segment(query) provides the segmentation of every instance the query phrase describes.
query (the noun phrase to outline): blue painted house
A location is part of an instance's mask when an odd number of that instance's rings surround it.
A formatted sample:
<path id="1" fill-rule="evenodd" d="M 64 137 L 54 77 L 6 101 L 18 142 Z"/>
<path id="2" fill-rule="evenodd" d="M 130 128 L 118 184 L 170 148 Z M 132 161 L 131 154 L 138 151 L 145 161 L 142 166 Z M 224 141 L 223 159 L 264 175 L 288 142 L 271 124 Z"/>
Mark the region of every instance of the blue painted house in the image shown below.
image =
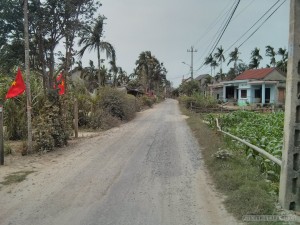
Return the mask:
<path id="1" fill-rule="evenodd" d="M 286 76 L 281 72 L 275 68 L 265 68 L 261 69 L 257 69 L 247 70 L 242 73 L 233 80 L 229 81 L 222 82 L 223 86 L 223 101 L 236 101 L 240 105 L 245 105 L 246 103 L 253 104 L 257 103 L 266 104 L 284 104 L 285 98 L 285 88 Z"/>

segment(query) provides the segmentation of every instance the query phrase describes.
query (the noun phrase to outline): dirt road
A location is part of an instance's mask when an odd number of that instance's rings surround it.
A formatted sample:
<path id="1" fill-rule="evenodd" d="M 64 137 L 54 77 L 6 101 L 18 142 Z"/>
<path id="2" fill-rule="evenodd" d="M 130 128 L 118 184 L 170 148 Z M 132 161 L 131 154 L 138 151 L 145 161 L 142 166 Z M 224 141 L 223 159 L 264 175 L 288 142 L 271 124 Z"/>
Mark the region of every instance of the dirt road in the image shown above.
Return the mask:
<path id="1" fill-rule="evenodd" d="M 201 157 L 201 149 L 194 138 L 178 108 L 178 103 L 174 100 L 167 100 L 152 109 L 139 113 L 136 119 L 117 128 L 112 129 L 92 138 L 81 140 L 78 144 L 68 147 L 63 153 L 51 160 L 33 168 L 29 168 L 37 171 L 28 176 L 26 180 L 13 186 L 3 187 L 0 193 L 0 224 L 42 225 L 51 224 L 74 225 L 78 224 L 87 225 L 199 225 L 236 224 L 235 220 L 225 211 L 217 194 L 213 191 L 204 169 Z"/>

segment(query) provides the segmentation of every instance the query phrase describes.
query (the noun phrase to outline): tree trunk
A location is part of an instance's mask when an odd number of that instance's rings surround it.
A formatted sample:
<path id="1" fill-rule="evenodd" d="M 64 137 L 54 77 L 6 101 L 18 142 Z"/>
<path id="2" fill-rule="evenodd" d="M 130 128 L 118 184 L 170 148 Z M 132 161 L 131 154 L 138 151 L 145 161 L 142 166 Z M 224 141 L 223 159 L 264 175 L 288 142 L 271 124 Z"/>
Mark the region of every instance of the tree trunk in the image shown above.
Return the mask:
<path id="1" fill-rule="evenodd" d="M 100 43 L 97 47 L 97 51 L 98 63 L 98 79 L 99 89 L 102 83 L 101 76 L 101 65 L 100 50 Z"/>
<path id="2" fill-rule="evenodd" d="M 31 153 L 32 151 L 32 134 L 31 115 L 31 98 L 30 79 L 29 59 L 29 34 L 28 15 L 28 0 L 24 0 L 24 31 L 25 51 L 25 64 L 26 82 L 26 86 L 27 106 L 27 120 L 28 140 L 27 153 Z"/>

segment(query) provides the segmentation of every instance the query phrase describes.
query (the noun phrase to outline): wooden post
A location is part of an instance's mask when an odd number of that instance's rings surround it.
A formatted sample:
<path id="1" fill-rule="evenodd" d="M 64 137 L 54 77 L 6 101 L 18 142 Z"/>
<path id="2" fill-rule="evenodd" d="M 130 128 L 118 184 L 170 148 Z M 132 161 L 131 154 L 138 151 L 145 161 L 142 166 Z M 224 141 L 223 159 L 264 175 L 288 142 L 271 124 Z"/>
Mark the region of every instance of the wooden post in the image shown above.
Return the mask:
<path id="1" fill-rule="evenodd" d="M 77 99 L 75 99 L 74 106 L 74 126 L 75 134 L 75 138 L 78 138 L 78 103 Z"/>
<path id="2" fill-rule="evenodd" d="M 4 145 L 3 130 L 3 107 L 0 103 L 0 165 L 4 165 Z"/>

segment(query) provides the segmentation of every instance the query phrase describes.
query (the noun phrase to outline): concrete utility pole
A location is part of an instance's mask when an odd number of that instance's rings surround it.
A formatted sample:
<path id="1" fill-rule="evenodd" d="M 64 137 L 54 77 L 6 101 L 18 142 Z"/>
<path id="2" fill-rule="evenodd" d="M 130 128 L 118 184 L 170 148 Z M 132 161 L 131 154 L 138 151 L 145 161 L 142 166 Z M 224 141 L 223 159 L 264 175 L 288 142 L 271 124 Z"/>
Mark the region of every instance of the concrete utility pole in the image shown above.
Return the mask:
<path id="1" fill-rule="evenodd" d="M 190 67 L 191 73 L 191 78 L 193 81 L 193 53 L 198 51 L 196 49 L 195 50 L 193 46 L 191 46 L 191 49 L 188 49 L 187 52 L 191 52 L 191 63 Z"/>
<path id="2" fill-rule="evenodd" d="M 289 210 L 300 210 L 300 136 L 300 0 L 291 0 L 290 4 L 290 22 L 288 58 L 286 89 L 285 117 L 284 122 L 284 144 L 282 156 L 281 174 L 280 179 L 279 201 L 282 207 Z"/>

